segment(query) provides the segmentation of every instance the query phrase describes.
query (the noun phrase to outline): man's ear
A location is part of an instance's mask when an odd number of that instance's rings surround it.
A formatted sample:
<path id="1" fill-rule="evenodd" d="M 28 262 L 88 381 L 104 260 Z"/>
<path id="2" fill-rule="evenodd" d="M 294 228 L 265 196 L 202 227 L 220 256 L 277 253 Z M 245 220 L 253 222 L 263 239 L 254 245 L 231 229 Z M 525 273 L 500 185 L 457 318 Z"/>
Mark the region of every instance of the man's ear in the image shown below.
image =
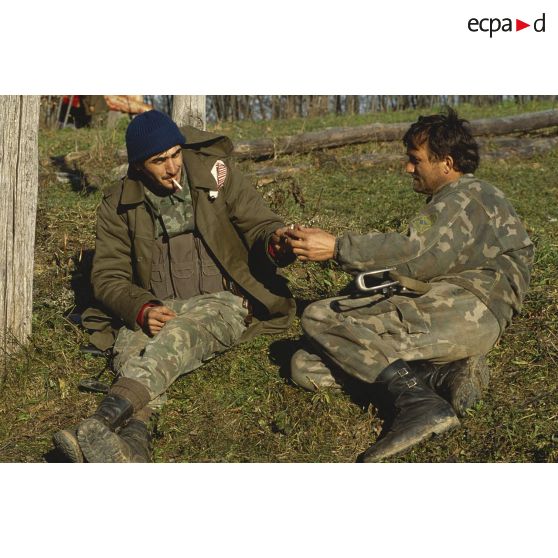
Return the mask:
<path id="1" fill-rule="evenodd" d="M 449 174 L 450 172 L 455 170 L 453 157 L 450 155 L 446 155 L 443 160 L 443 169 L 445 174 Z"/>

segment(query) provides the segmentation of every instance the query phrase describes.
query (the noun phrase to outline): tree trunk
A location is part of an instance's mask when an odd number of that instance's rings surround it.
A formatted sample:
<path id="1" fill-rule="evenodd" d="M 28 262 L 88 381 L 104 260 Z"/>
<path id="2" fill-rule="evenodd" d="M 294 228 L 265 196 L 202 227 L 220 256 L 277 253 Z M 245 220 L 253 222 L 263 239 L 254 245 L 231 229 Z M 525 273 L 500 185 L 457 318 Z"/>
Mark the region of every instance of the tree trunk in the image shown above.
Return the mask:
<path id="1" fill-rule="evenodd" d="M 320 95 L 311 95 L 307 97 L 308 101 L 308 116 L 313 117 L 322 116 L 328 113 L 328 101 L 329 97 Z"/>
<path id="2" fill-rule="evenodd" d="M 272 115 L 272 119 L 277 119 L 281 118 L 281 100 L 280 96 L 275 96 L 275 95 L 271 97 L 271 102 L 272 110 L 271 108 Z"/>
<path id="3" fill-rule="evenodd" d="M 335 114 L 338 115 L 342 114 L 342 108 L 341 97 L 340 95 L 336 95 L 334 96 L 335 110 Z"/>
<path id="4" fill-rule="evenodd" d="M 256 97 L 258 104 L 259 108 L 262 121 L 267 119 L 264 101 L 261 95 Z"/>
<path id="5" fill-rule="evenodd" d="M 197 96 L 175 95 L 173 98 L 172 118 L 178 126 L 190 125 L 203 130 L 206 130 L 206 95 Z"/>
<path id="6" fill-rule="evenodd" d="M 38 188 L 38 135 L 40 104 L 40 96 L 0 96 L 0 182 L 0 360 L 4 361 L 5 356 L 25 342 L 31 333 L 33 272 L 35 228 Z"/>
<path id="7" fill-rule="evenodd" d="M 346 112 L 349 114 L 358 114 L 360 109 L 359 96 L 357 95 L 347 95 L 346 98 Z"/>
<path id="8" fill-rule="evenodd" d="M 233 116 L 233 120 L 238 122 L 240 119 L 239 98 L 239 96 L 234 95 L 236 96 L 232 96 Z"/>
<path id="9" fill-rule="evenodd" d="M 297 108 L 296 103 L 297 99 L 295 95 L 288 95 L 286 98 L 287 105 L 286 110 L 286 118 L 293 118 L 297 116 Z"/>

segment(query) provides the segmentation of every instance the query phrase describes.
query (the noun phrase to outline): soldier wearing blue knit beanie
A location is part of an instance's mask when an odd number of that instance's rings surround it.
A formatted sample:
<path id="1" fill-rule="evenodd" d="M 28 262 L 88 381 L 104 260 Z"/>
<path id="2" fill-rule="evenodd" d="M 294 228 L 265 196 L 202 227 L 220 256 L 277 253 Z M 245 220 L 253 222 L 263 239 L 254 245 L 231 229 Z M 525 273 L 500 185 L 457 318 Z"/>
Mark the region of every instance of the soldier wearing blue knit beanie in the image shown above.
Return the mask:
<path id="1" fill-rule="evenodd" d="M 176 145 L 182 146 L 187 141 L 176 124 L 172 120 L 169 116 L 162 112 L 156 110 L 152 110 L 137 116 L 129 125 L 126 131 L 126 145 L 128 158 L 128 162 L 131 164 L 143 161 L 154 154 L 162 152 Z"/>
<path id="2" fill-rule="evenodd" d="M 96 331 L 89 338 L 101 350 L 113 349 L 113 366 L 117 378 L 95 413 L 76 427 L 57 432 L 53 439 L 58 450 L 71 462 L 145 462 L 151 460 L 150 424 L 166 399 L 166 390 L 179 377 L 197 368 L 204 362 L 231 347 L 260 334 L 273 333 L 286 329 L 294 317 L 295 305 L 284 279 L 276 273 L 278 266 L 288 265 L 295 257 L 280 239 L 286 228 L 284 222 L 268 208 L 261 197 L 230 161 L 234 146 L 228 138 L 189 127 L 180 128 L 164 113 L 153 110 L 139 115 L 130 123 L 126 132 L 126 145 L 129 165 L 127 174 L 119 184 L 106 190 L 97 214 L 96 248 L 92 271 L 93 292 L 98 305 L 83 314 L 83 323 Z"/>

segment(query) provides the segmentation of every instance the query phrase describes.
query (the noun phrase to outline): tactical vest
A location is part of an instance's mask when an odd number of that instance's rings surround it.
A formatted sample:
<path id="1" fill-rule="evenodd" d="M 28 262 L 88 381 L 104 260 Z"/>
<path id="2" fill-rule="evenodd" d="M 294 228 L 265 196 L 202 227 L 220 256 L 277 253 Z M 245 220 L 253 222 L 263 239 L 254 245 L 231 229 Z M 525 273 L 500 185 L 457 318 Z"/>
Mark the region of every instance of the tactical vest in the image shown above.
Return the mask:
<path id="1" fill-rule="evenodd" d="M 162 300 L 171 298 L 186 299 L 199 294 L 209 294 L 225 290 L 222 273 L 212 256 L 208 251 L 202 239 L 194 233 L 188 232 L 169 238 L 161 235 L 154 243 L 152 258 L 152 268 L 150 289 L 157 298 Z"/>

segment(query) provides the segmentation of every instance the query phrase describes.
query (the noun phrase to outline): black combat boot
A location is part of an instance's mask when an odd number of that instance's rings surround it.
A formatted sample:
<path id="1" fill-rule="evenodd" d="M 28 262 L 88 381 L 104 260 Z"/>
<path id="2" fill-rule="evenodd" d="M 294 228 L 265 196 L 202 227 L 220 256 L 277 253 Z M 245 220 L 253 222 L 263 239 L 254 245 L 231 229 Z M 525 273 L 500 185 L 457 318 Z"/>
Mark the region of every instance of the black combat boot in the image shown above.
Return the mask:
<path id="1" fill-rule="evenodd" d="M 120 429 L 116 432 L 103 428 L 101 424 L 93 422 L 87 426 L 86 433 L 81 432 L 81 425 L 78 434 L 79 443 L 88 462 L 119 463 L 151 463 L 151 433 L 145 421 L 133 417 Z"/>
<path id="2" fill-rule="evenodd" d="M 441 365 L 437 365 L 426 362 L 420 364 L 413 368 L 423 381 L 440 395 L 450 402 L 459 418 L 465 416 L 467 409 L 472 408 L 481 398 L 488 385 L 490 377 L 490 371 L 485 356 L 475 356 Z"/>
<path id="3" fill-rule="evenodd" d="M 102 401 L 99 407 L 91 417 L 76 427 L 59 431 L 53 437 L 53 441 L 55 448 L 65 456 L 72 463 L 84 463 L 84 455 L 81 448 L 78 431 L 82 426 L 90 421 L 97 421 L 101 423 L 110 430 L 114 430 L 123 424 L 133 414 L 133 407 L 131 401 L 123 397 L 109 393 Z"/>
<path id="4" fill-rule="evenodd" d="M 118 435 L 114 433 L 114 450 L 112 454 L 112 462 L 117 463 L 148 463 L 152 462 L 151 455 L 152 448 L 151 443 L 151 434 L 147 424 L 144 421 L 133 418 L 119 431 Z"/>
<path id="5" fill-rule="evenodd" d="M 84 456 L 87 461 L 92 463 L 99 462 L 111 462 L 113 450 L 110 441 L 114 435 L 114 431 L 119 427 L 125 424 L 128 419 L 132 416 L 134 409 L 132 402 L 126 398 L 109 393 L 102 401 L 98 408 L 92 416 L 81 423 L 77 429 L 77 438 Z"/>
<path id="6" fill-rule="evenodd" d="M 84 457 L 77 438 L 77 428 L 72 429 L 67 429 L 59 431 L 53 435 L 53 443 L 57 451 L 67 459 L 71 463 L 84 463 Z"/>
<path id="7" fill-rule="evenodd" d="M 410 448 L 433 434 L 439 434 L 459 425 L 459 421 L 451 406 L 424 383 L 417 374 L 413 373 L 407 364 L 401 360 L 397 360 L 384 369 L 375 382 L 384 383 L 389 393 L 393 396 L 396 413 L 393 422 L 387 431 L 383 432 L 379 440 L 361 455 L 362 461 L 367 462 L 378 462 Z"/>
<path id="8" fill-rule="evenodd" d="M 125 423 L 132 415 L 134 411 L 132 402 L 127 398 L 110 393 L 104 397 L 96 411 L 88 420 L 96 420 L 102 423 L 113 431 Z"/>
<path id="9" fill-rule="evenodd" d="M 150 395 L 146 387 L 141 383 L 131 378 L 121 377 L 113 384 L 108 395 L 103 400 L 93 416 L 82 422 L 77 429 L 77 438 L 85 459 L 89 462 L 115 462 L 115 454 L 114 433 L 119 427 L 123 427 L 133 414 L 146 406 L 150 399 Z"/>

